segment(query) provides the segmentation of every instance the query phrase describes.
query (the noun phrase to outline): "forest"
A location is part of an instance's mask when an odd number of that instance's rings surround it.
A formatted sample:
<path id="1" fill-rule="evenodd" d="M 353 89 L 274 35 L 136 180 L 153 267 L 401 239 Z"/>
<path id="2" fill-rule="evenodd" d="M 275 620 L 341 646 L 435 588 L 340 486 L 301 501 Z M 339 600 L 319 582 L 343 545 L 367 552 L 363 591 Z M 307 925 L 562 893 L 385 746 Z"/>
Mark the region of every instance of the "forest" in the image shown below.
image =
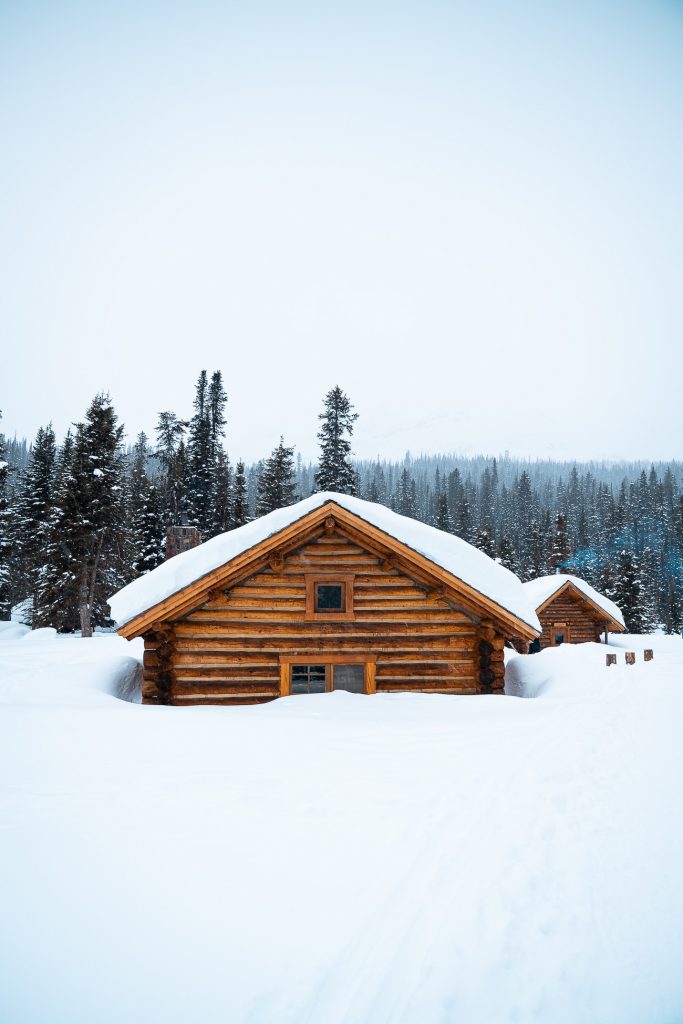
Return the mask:
<path id="1" fill-rule="evenodd" d="M 82 420 L 59 443 L 50 423 L 40 428 L 33 440 L 0 437 L 0 619 L 13 615 L 33 626 L 91 635 L 96 627 L 112 627 L 106 596 L 163 561 L 168 525 L 195 525 L 204 540 L 321 490 L 354 494 L 463 537 L 526 580 L 556 571 L 579 575 L 619 604 L 630 632 L 680 631 L 683 625 L 683 465 L 679 463 L 566 463 L 501 456 L 409 455 L 399 462 L 355 460 L 351 440 L 358 415 L 349 397 L 336 385 L 324 396 L 318 423 L 310 425 L 320 444 L 317 464 L 306 463 L 281 436 L 270 454 L 251 465 L 229 459 L 226 433 L 228 399 L 221 372 L 201 372 L 195 386 L 192 415 L 185 419 L 172 410 L 159 413 L 154 439 L 140 433 L 130 447 L 109 395 L 95 395 Z"/>

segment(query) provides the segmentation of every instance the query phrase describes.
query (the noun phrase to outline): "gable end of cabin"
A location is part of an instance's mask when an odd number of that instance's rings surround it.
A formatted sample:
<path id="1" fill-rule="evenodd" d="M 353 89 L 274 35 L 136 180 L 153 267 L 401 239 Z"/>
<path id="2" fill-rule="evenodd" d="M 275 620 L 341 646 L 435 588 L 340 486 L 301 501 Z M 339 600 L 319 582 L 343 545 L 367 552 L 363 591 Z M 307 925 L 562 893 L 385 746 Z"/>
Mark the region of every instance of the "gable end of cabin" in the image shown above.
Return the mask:
<path id="1" fill-rule="evenodd" d="M 154 623 L 145 635 L 143 702 L 171 704 L 254 704 L 294 693 L 312 693 L 343 689 L 361 693 L 406 691 L 451 694 L 503 692 L 505 628 L 462 596 L 413 566 L 396 551 L 381 547 L 328 517 L 318 530 L 263 558 L 230 586 L 217 586 L 195 606 L 177 618 Z"/>

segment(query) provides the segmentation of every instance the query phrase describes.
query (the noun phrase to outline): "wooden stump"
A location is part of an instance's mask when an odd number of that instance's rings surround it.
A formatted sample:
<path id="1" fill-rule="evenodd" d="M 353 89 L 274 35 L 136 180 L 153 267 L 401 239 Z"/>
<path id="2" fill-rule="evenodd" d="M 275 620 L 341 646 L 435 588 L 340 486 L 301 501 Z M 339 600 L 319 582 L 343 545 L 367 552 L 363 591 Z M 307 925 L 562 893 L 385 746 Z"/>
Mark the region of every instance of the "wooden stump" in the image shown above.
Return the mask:
<path id="1" fill-rule="evenodd" d="M 625 652 L 625 658 L 626 664 L 631 665 L 635 665 L 636 657 L 635 652 Z"/>
<path id="2" fill-rule="evenodd" d="M 645 649 L 644 652 L 644 660 L 645 662 L 652 661 L 653 659 L 653 650 L 651 649 Z"/>
<path id="3" fill-rule="evenodd" d="M 612 665 L 616 665 L 617 657 L 615 653 L 607 653 L 606 656 L 606 664 L 608 667 Z"/>

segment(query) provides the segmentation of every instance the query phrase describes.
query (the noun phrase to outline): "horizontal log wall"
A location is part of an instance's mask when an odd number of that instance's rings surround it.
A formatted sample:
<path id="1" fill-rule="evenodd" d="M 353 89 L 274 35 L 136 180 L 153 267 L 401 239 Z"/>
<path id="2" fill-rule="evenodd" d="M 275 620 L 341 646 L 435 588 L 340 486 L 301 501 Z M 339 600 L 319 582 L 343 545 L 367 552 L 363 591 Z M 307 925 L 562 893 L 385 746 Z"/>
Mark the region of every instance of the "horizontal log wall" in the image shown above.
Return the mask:
<path id="1" fill-rule="evenodd" d="M 216 593 L 205 604 L 173 624 L 173 681 L 170 702 L 177 704 L 204 703 L 257 703 L 278 697 L 280 690 L 280 654 L 324 659 L 325 655 L 374 655 L 376 659 L 376 690 L 391 692 L 411 691 L 470 694 L 479 692 L 479 635 L 476 624 L 462 611 L 452 608 L 443 597 L 431 596 L 400 570 L 337 533 L 321 536 L 285 557 L 284 564 L 264 568 L 225 593 Z M 306 621 L 306 574 L 319 572 L 352 573 L 354 619 L 339 621 Z M 145 657 L 145 682 L 153 682 L 156 639 L 152 639 Z"/>
<path id="2" fill-rule="evenodd" d="M 570 634 L 569 643 L 580 643 L 598 640 L 604 629 L 604 622 L 597 618 L 594 612 L 574 596 L 567 594 L 560 594 L 539 613 L 539 617 L 543 630 L 540 640 L 541 649 L 552 645 L 552 634 L 554 624 L 565 623 L 569 628 Z"/>

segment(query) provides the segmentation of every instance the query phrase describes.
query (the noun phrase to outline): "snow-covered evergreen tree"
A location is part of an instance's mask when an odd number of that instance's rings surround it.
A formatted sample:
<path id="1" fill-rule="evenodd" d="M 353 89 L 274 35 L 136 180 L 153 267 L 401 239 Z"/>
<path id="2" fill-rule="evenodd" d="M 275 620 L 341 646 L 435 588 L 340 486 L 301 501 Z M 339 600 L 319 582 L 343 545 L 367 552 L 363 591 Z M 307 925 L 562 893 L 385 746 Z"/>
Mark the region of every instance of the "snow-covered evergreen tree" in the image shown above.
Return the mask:
<path id="1" fill-rule="evenodd" d="M 138 435 L 134 449 L 129 483 L 128 514 L 129 525 L 124 539 L 125 549 L 125 578 L 134 578 L 151 570 L 164 561 L 167 518 L 161 491 L 148 475 L 147 468 L 152 454 L 147 437 L 143 432 Z"/>
<path id="2" fill-rule="evenodd" d="M 46 563 L 38 594 L 37 618 L 63 630 L 79 625 L 83 636 L 92 636 L 93 626 L 110 624 L 106 598 L 125 582 L 125 556 L 126 536 L 124 458 L 121 441 L 123 429 L 119 424 L 109 397 L 100 393 L 94 398 L 87 411 L 84 421 L 78 424 L 75 439 L 68 438 L 60 456 L 55 489 L 55 498 Z"/>
<path id="3" fill-rule="evenodd" d="M 417 505 L 414 481 L 412 479 L 408 468 L 404 466 L 400 477 L 396 502 L 396 510 L 399 514 L 413 518 L 415 518 L 417 513 Z"/>
<path id="4" fill-rule="evenodd" d="M 72 632 L 78 629 L 80 621 L 78 603 L 79 569 L 76 556 L 76 534 L 80 514 L 75 503 L 75 491 L 72 474 L 73 469 L 74 439 L 69 430 L 57 455 L 53 491 L 52 507 L 47 526 L 47 538 L 43 561 L 39 571 L 34 596 L 33 621 L 34 629 L 49 625 L 63 632 Z"/>
<path id="5" fill-rule="evenodd" d="M 161 465 L 163 473 L 161 487 L 161 495 L 164 508 L 164 518 L 167 523 L 179 524 L 185 508 L 185 496 L 187 485 L 187 461 L 184 437 L 188 425 L 187 421 L 181 420 L 174 412 L 164 411 L 159 414 L 156 430 L 157 442 L 155 454 Z"/>
<path id="6" fill-rule="evenodd" d="M 633 633 L 640 633 L 644 631 L 644 619 L 641 604 L 641 582 L 638 562 L 632 551 L 623 548 L 619 554 L 614 572 L 612 590 L 610 596 L 621 609 L 628 632 Z"/>
<path id="7" fill-rule="evenodd" d="M 514 546 L 507 535 L 503 534 L 498 545 L 497 558 L 501 565 L 513 572 L 517 574 L 518 566 Z"/>
<path id="8" fill-rule="evenodd" d="M 249 519 L 249 513 L 247 495 L 247 487 L 245 469 L 245 465 L 243 461 L 239 460 L 236 466 L 234 479 L 231 521 L 231 526 L 234 528 L 244 525 Z"/>
<path id="9" fill-rule="evenodd" d="M 439 491 L 436 502 L 436 510 L 434 520 L 434 524 L 437 528 L 446 532 L 453 532 L 453 524 L 450 512 L 447 493 L 444 491 Z"/>
<path id="10" fill-rule="evenodd" d="M 82 636 L 92 636 L 93 626 L 110 624 L 106 600 L 125 580 L 124 546 L 126 539 L 125 504 L 125 462 L 122 444 L 123 427 L 119 423 L 109 396 L 99 393 L 91 403 L 82 422 L 77 425 L 72 468 L 72 478 L 77 516 L 73 534 L 79 573 L 79 616 Z"/>
<path id="11" fill-rule="evenodd" d="M 493 559 L 495 556 L 495 545 L 490 533 L 490 524 L 486 524 L 478 529 L 475 533 L 473 539 L 473 545 Z"/>
<path id="12" fill-rule="evenodd" d="M 140 499 L 133 522 L 133 532 L 135 539 L 135 547 L 133 569 L 136 577 L 152 570 L 164 561 L 165 553 L 166 528 L 164 524 L 161 493 L 154 482 L 145 477 L 142 487 Z"/>
<path id="13" fill-rule="evenodd" d="M 568 561 L 570 557 L 570 551 L 566 517 L 561 512 L 557 512 L 555 519 L 555 525 L 552 542 L 552 546 L 548 561 L 548 572 L 552 574 L 561 571 Z"/>
<path id="14" fill-rule="evenodd" d="M 211 424 L 207 372 L 202 369 L 197 382 L 194 403 L 195 412 L 190 422 L 187 449 L 188 472 L 187 477 L 187 513 L 190 524 L 198 527 L 204 540 L 213 534 L 213 505 L 215 486 L 214 459 L 214 447 Z"/>
<path id="15" fill-rule="evenodd" d="M 21 576 L 21 585 L 15 587 L 17 600 L 28 598 L 33 600 L 37 591 L 39 578 L 43 568 L 49 537 L 50 522 L 53 506 L 53 493 L 57 451 L 54 432 L 50 423 L 46 428 L 40 427 L 30 451 L 27 467 L 21 477 L 20 488 L 16 498 L 13 514 L 13 538 L 16 549 L 16 557 Z"/>
<path id="16" fill-rule="evenodd" d="M 324 401 L 324 411 L 318 417 L 323 422 L 317 436 L 320 442 L 320 456 L 318 468 L 315 477 L 315 486 L 317 491 L 332 491 L 345 494 L 355 494 L 355 472 L 350 460 L 351 452 L 351 444 L 350 440 L 358 414 L 353 411 L 353 407 L 348 397 L 339 386 L 335 386 L 326 395 Z"/>
<path id="17" fill-rule="evenodd" d="M 666 632 L 670 634 L 676 633 L 680 633 L 683 628 L 683 608 L 676 583 L 674 579 L 670 578 L 668 584 L 665 607 L 664 622 Z"/>
<path id="18" fill-rule="evenodd" d="M 11 612 L 10 577 L 10 559 L 11 555 L 9 511 L 9 502 L 7 493 L 9 465 L 6 459 L 4 434 L 0 433 L 0 619 L 9 619 Z"/>
<path id="19" fill-rule="evenodd" d="M 256 510 L 258 516 L 266 514 L 276 509 L 293 504 L 297 501 L 294 456 L 294 447 L 285 446 L 282 436 L 279 443 L 265 463 L 258 482 L 258 490 Z"/>
<path id="20" fill-rule="evenodd" d="M 213 527 L 211 535 L 216 535 L 222 533 L 231 528 L 232 523 L 233 479 L 232 469 L 227 455 L 223 448 L 219 446 L 216 453 L 214 467 Z"/>

